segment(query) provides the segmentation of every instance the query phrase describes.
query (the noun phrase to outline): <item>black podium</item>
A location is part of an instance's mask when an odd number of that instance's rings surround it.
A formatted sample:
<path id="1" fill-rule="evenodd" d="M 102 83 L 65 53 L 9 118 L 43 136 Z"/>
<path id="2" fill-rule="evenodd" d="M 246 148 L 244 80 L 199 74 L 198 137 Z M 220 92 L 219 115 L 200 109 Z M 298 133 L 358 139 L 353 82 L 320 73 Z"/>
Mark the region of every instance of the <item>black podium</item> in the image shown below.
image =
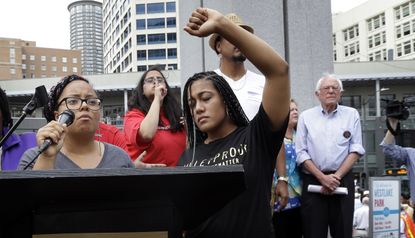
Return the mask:
<path id="1" fill-rule="evenodd" d="M 244 169 L 240 166 L 212 167 L 132 169 L 61 170 L 47 171 L 0 171 L 0 237 L 10 237 L 28 238 L 35 234 L 117 232 L 168 231 L 169 238 L 179 237 L 183 229 L 192 229 L 224 206 L 231 200 L 245 190 Z"/>

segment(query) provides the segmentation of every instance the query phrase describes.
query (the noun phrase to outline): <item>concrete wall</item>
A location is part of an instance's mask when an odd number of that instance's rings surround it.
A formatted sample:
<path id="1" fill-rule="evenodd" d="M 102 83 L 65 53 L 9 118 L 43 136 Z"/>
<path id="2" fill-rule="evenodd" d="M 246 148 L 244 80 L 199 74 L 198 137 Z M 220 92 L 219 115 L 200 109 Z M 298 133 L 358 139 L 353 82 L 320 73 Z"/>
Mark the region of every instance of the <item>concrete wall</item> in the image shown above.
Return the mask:
<path id="1" fill-rule="evenodd" d="M 212 0 L 206 1 L 200 0 L 198 1 L 190 1 L 180 5 L 180 28 L 184 27 L 193 9 L 202 6 L 216 9 L 225 14 L 235 12 L 242 18 L 245 23 L 252 26 L 255 30 L 255 34 L 267 42 L 289 62 L 292 88 L 292 97 L 297 100 L 301 109 L 309 108 L 317 104 L 317 100 L 309 100 L 313 97 L 314 85 L 323 72 L 333 72 L 332 55 L 331 19 L 330 0 L 303 1 L 299 0 L 265 0 L 261 1 L 239 0 L 224 1 L 220 0 Z M 188 35 L 185 31 L 180 31 L 181 43 L 181 80 L 183 85 L 190 76 L 203 70 L 212 70 L 218 68 L 218 59 L 215 52 L 208 46 L 208 38 L 202 39 Z M 249 69 L 258 72 L 252 65 L 248 64 Z M 284 4 L 287 10 L 284 17 Z"/>

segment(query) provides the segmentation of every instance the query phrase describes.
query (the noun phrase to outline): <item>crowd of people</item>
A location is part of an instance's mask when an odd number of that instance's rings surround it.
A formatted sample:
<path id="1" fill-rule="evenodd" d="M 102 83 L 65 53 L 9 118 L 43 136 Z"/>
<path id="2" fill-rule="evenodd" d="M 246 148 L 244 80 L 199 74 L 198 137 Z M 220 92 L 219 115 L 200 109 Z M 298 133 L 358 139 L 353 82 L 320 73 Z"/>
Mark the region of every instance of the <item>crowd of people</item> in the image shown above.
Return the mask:
<path id="1" fill-rule="evenodd" d="M 361 208 L 355 209 L 355 186 L 351 170 L 354 164 L 365 152 L 362 143 L 362 133 L 359 114 L 356 109 L 339 105 L 343 88 L 342 82 L 333 75 L 323 75 L 316 84 L 315 95 L 321 104 L 299 113 L 297 104 L 291 97 L 287 62 L 269 45 L 254 34 L 254 29 L 235 14 L 224 15 L 213 9 L 199 8 L 193 11 L 184 30 L 192 36 L 203 37 L 210 36 L 209 45 L 219 57 L 219 67 L 213 71 L 196 73 L 188 79 L 183 88 L 182 108 L 176 100 L 161 68 L 154 66 L 143 73 L 128 102 L 129 109 L 124 118 L 124 130 L 100 122 L 102 105 L 102 99 L 87 79 L 77 75 L 66 76 L 50 89 L 48 104 L 44 108 L 44 115 L 48 123 L 35 133 L 14 134 L 1 146 L 1 170 L 25 170 L 115 168 L 144 168 L 172 166 L 225 166 L 241 164 L 245 171 L 246 190 L 211 217 L 194 229 L 183 232 L 185 237 L 290 237 L 323 238 L 329 235 L 336 238 L 367 237 L 368 227 L 368 195 L 361 198 Z M 381 145 L 387 155 L 407 162 L 411 185 L 411 198 L 415 199 L 414 166 L 415 149 L 395 146 L 392 132 L 388 131 Z M 1 103 L 0 120 L 0 138 L 5 135 L 13 123 L 5 92 L 0 90 Z M 59 123 L 58 118 L 68 110 L 73 111 L 73 123 Z M 413 220 L 413 215 L 407 205 L 402 216 L 404 225 Z M 244 63 L 248 59 L 263 75 L 247 70 Z M 339 188 L 347 189 L 347 194 L 334 193 Z M 392 128 L 396 128 L 397 120 L 389 118 Z M 317 185 L 321 188 L 313 191 L 309 185 Z M 48 143 L 43 151 L 38 148 Z"/>

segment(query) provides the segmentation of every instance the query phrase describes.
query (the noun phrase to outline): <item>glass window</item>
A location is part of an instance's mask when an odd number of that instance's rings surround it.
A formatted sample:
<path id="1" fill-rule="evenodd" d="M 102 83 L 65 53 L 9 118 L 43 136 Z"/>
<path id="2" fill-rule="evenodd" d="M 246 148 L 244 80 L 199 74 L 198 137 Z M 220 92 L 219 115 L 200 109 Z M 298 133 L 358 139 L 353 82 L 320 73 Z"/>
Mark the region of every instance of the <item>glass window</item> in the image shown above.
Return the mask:
<path id="1" fill-rule="evenodd" d="M 77 73 L 78 72 L 77 67 L 73 67 L 72 70 L 73 73 Z"/>
<path id="2" fill-rule="evenodd" d="M 149 60 L 160 59 L 166 59 L 166 50 L 164 49 L 155 49 L 151 50 L 148 50 L 148 56 Z"/>
<path id="3" fill-rule="evenodd" d="M 394 94 L 381 94 L 380 96 L 380 100 L 381 116 L 384 116 L 385 114 L 385 109 L 387 102 L 387 101 L 392 100 L 396 97 L 395 96 Z M 370 95 L 369 97 L 368 95 L 368 104 L 369 108 L 368 112 L 368 116 L 376 116 L 376 106 L 375 97 L 374 95 Z"/>
<path id="4" fill-rule="evenodd" d="M 66 66 L 62 66 L 62 72 L 67 72 L 67 67 Z"/>
<path id="5" fill-rule="evenodd" d="M 166 11 L 169 12 L 175 12 L 176 10 L 176 6 L 175 2 L 167 2 L 166 5 Z"/>
<path id="6" fill-rule="evenodd" d="M 167 33 L 167 42 L 170 43 L 175 43 L 177 41 L 176 34 L 177 33 Z"/>
<path id="7" fill-rule="evenodd" d="M 357 95 L 353 95 L 349 96 L 342 96 L 340 103 L 342 105 L 343 105 L 347 106 L 352 107 L 359 111 L 360 116 L 361 114 L 361 96 Z"/>
<path id="8" fill-rule="evenodd" d="M 22 64 L 22 69 L 25 70 L 26 70 L 26 64 Z"/>
<path id="9" fill-rule="evenodd" d="M 168 17 L 167 20 L 167 26 L 168 28 L 172 28 L 176 27 L 176 18 L 174 17 Z"/>
<path id="10" fill-rule="evenodd" d="M 54 65 L 55 66 L 51 66 L 51 70 L 52 72 L 56 72 L 57 71 L 57 67 Z"/>
<path id="11" fill-rule="evenodd" d="M 10 68 L 10 74 L 14 75 L 15 73 L 16 75 L 16 69 L 14 68 Z"/>
<path id="12" fill-rule="evenodd" d="M 26 60 L 26 55 L 24 54 L 22 54 L 22 60 Z"/>
<path id="13" fill-rule="evenodd" d="M 137 41 L 137 45 L 145 45 L 146 43 L 146 35 L 137 35 L 136 37 Z"/>
<path id="14" fill-rule="evenodd" d="M 136 4 L 136 14 L 145 14 L 145 4 Z"/>
<path id="15" fill-rule="evenodd" d="M 41 71 L 46 71 L 46 65 L 41 65 Z"/>
<path id="16" fill-rule="evenodd" d="M 72 58 L 72 62 L 73 64 L 77 64 L 77 60 L 78 62 L 77 58 Z"/>
<path id="17" fill-rule="evenodd" d="M 35 59 L 35 55 L 30 55 L 30 60 L 34 61 Z"/>
<path id="18" fill-rule="evenodd" d="M 41 56 L 41 61 L 44 62 L 46 61 L 46 56 L 41 55 L 43 56 Z"/>
<path id="19" fill-rule="evenodd" d="M 137 59 L 140 60 L 146 60 L 146 50 L 138 50 L 137 53 Z"/>
<path id="20" fill-rule="evenodd" d="M 148 4 L 147 5 L 147 12 L 148 14 L 155 13 L 162 13 L 166 12 L 164 10 L 164 3 L 150 3 Z"/>
<path id="21" fill-rule="evenodd" d="M 403 43 L 403 47 L 404 55 L 411 53 L 411 46 L 410 41 L 407 41 Z"/>
<path id="22" fill-rule="evenodd" d="M 138 19 L 140 20 L 136 20 L 136 29 L 146 29 L 146 26 L 145 19 Z"/>
<path id="23" fill-rule="evenodd" d="M 405 36 L 410 34 L 410 22 L 407 22 L 403 24 L 403 35 Z"/>
<path id="24" fill-rule="evenodd" d="M 398 58 L 400 56 L 402 56 L 402 45 L 400 44 L 399 43 L 396 47 L 397 54 Z"/>
<path id="25" fill-rule="evenodd" d="M 171 48 L 169 49 L 168 50 L 168 58 L 170 59 L 177 58 L 177 49 L 175 48 Z"/>
<path id="26" fill-rule="evenodd" d="M 62 63 L 67 63 L 67 57 L 62 57 Z M 64 72 L 66 72 L 65 70 Z"/>
<path id="27" fill-rule="evenodd" d="M 376 29 L 380 27 L 380 19 L 379 18 L 375 18 L 374 21 L 374 29 Z"/>
<path id="28" fill-rule="evenodd" d="M 410 12 L 409 11 L 409 3 L 408 3 L 403 6 L 402 7 L 402 17 L 404 17 L 409 16 Z"/>
<path id="29" fill-rule="evenodd" d="M 52 62 L 56 62 L 56 56 L 52 56 L 51 59 Z"/>
<path id="30" fill-rule="evenodd" d="M 165 27 L 165 18 L 154 18 L 152 19 L 147 19 L 147 25 L 148 29 L 163 28 Z"/>
<path id="31" fill-rule="evenodd" d="M 171 70 L 177 70 L 178 69 L 178 65 L 176 64 L 168 64 L 168 68 L 166 69 Z"/>
<path id="32" fill-rule="evenodd" d="M 164 44 L 166 40 L 165 38 L 165 34 L 163 33 L 161 34 L 150 34 L 147 36 L 148 44 Z"/>
<path id="33" fill-rule="evenodd" d="M 147 66 L 145 65 L 139 65 L 138 67 L 137 65 L 137 70 L 138 72 L 142 72 L 147 70 Z"/>

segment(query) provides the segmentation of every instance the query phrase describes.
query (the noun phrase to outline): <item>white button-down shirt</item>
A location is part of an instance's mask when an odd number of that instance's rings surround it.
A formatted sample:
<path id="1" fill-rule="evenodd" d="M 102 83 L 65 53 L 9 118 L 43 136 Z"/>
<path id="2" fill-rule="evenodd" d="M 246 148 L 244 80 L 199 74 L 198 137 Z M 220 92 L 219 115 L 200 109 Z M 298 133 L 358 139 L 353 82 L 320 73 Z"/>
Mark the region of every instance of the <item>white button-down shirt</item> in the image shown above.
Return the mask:
<path id="1" fill-rule="evenodd" d="M 320 171 L 336 171 L 350 153 L 355 152 L 361 156 L 364 155 L 365 151 L 362 145 L 362 134 L 359 114 L 356 109 L 349 107 L 337 105 L 337 109 L 330 113 L 325 112 L 321 105 L 304 111 L 300 116 L 297 127 L 296 145 L 297 159 L 297 164 L 300 165 L 305 161 L 311 159 Z"/>

